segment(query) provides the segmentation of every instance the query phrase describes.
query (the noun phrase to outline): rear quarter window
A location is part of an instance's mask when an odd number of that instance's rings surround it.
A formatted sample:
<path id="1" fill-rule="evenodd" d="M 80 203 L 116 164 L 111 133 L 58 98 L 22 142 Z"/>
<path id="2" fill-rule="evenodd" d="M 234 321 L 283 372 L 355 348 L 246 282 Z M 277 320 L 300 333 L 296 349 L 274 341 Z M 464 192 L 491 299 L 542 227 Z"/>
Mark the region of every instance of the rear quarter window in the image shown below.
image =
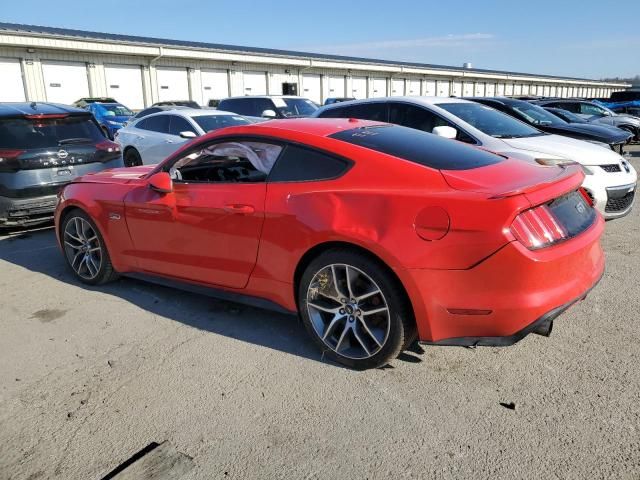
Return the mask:
<path id="1" fill-rule="evenodd" d="M 337 178 L 346 172 L 352 164 L 351 162 L 319 151 L 294 145 L 287 145 L 270 173 L 269 182 L 319 181 Z"/>
<path id="2" fill-rule="evenodd" d="M 410 128 L 392 125 L 380 125 L 342 131 L 329 136 L 332 138 L 407 160 L 428 167 L 441 170 L 464 170 L 482 167 L 498 163 L 503 160 L 500 156 L 451 140 Z"/>

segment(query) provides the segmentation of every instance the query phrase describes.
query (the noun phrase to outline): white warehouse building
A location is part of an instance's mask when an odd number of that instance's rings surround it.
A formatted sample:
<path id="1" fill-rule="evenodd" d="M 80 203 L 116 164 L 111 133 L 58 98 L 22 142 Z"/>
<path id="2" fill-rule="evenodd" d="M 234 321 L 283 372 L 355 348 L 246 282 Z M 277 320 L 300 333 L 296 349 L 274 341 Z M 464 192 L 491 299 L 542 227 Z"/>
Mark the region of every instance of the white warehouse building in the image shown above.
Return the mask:
<path id="1" fill-rule="evenodd" d="M 133 109 L 141 109 L 159 101 L 191 99 L 204 106 L 211 100 L 230 96 L 296 93 L 320 103 L 329 97 L 348 97 L 363 98 L 396 95 L 459 96 L 530 95 L 568 97 L 608 97 L 611 92 L 629 88 L 628 84 L 584 79 L 370 59 L 257 48 L 99 33 L 48 27 L 0 23 L 0 101 L 45 101 L 69 104 L 83 97 L 112 97 Z"/>

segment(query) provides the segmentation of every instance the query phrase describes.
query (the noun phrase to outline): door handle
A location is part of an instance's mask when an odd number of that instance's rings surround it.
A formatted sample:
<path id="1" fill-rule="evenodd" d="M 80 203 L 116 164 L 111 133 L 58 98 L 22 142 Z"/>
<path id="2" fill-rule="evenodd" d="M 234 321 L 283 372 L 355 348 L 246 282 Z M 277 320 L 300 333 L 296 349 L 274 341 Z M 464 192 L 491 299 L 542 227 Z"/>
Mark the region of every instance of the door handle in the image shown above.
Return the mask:
<path id="1" fill-rule="evenodd" d="M 165 143 L 174 143 L 174 141 L 169 139 L 167 139 L 166 138 Z"/>
<path id="2" fill-rule="evenodd" d="M 224 211 L 234 214 L 251 214 L 255 212 L 255 208 L 250 205 L 236 204 L 229 204 L 224 207 Z"/>

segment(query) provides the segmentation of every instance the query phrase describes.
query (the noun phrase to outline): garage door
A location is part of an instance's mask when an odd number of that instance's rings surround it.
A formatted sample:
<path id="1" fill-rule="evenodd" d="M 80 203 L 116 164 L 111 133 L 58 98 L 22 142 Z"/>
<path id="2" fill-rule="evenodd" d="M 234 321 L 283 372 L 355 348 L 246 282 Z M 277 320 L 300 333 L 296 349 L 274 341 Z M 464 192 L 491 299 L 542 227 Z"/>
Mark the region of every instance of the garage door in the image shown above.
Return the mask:
<path id="1" fill-rule="evenodd" d="M 243 79 L 244 95 L 267 95 L 267 85 L 266 72 L 248 71 L 243 72 Z"/>
<path id="2" fill-rule="evenodd" d="M 17 59 L 0 59 L 0 101 L 4 102 L 13 101 L 24 101 L 26 100 L 20 61 Z"/>
<path id="3" fill-rule="evenodd" d="M 472 82 L 463 82 L 463 96 L 467 97 L 468 96 L 474 96 L 474 83 Z"/>
<path id="4" fill-rule="evenodd" d="M 87 69 L 85 63 L 53 62 L 43 62 L 42 67 L 45 89 L 46 98 L 48 102 L 70 104 L 81 98 L 90 96 L 88 82 Z"/>
<path id="5" fill-rule="evenodd" d="M 362 99 L 367 98 L 367 77 L 352 77 L 352 89 L 351 96 L 357 99 Z"/>
<path id="6" fill-rule="evenodd" d="M 505 84 L 501 83 L 498 83 L 496 87 L 496 95 L 501 96 L 503 96 L 505 93 Z"/>
<path id="7" fill-rule="evenodd" d="M 326 97 L 346 97 L 345 90 L 345 77 L 343 76 L 330 75 L 328 78 L 328 87 L 329 91 Z"/>
<path id="8" fill-rule="evenodd" d="M 226 98 L 229 96 L 229 91 L 228 72 L 225 70 L 207 70 L 203 69 L 201 72 L 202 98 L 203 105 L 207 105 L 210 100 L 218 100 Z"/>
<path id="9" fill-rule="evenodd" d="M 452 89 L 451 95 L 458 97 L 461 97 L 463 89 L 462 88 L 462 82 L 454 81 L 452 84 Z"/>
<path id="10" fill-rule="evenodd" d="M 405 94 L 405 80 L 403 79 L 392 79 L 391 82 L 391 95 L 394 96 L 404 96 Z"/>
<path id="11" fill-rule="evenodd" d="M 387 82 L 386 78 L 371 78 L 371 91 L 369 97 L 374 98 L 379 97 L 383 97 L 387 96 Z"/>
<path id="12" fill-rule="evenodd" d="M 529 84 L 523 84 L 522 87 L 522 94 L 525 95 L 529 95 L 530 93 L 529 88 Z"/>
<path id="13" fill-rule="evenodd" d="M 178 68 L 158 67 L 157 70 L 158 95 L 159 101 L 186 100 L 190 100 L 188 76 L 186 68 Z"/>
<path id="14" fill-rule="evenodd" d="M 518 84 L 514 85 L 514 95 L 522 95 L 522 86 L 521 84 Z"/>
<path id="15" fill-rule="evenodd" d="M 317 103 L 321 103 L 321 78 L 319 74 L 303 74 L 302 79 L 302 96 L 311 100 Z"/>
<path id="16" fill-rule="evenodd" d="M 514 93 L 514 85 L 512 84 L 506 84 L 505 91 L 505 95 L 513 95 Z"/>
<path id="17" fill-rule="evenodd" d="M 436 84 L 435 80 L 426 80 L 424 85 L 425 89 L 424 94 L 426 96 L 435 96 L 436 94 Z"/>
<path id="18" fill-rule="evenodd" d="M 421 85 L 421 81 L 419 80 L 408 80 L 407 83 L 407 95 L 414 96 L 419 96 L 420 94 Z"/>
<path id="19" fill-rule="evenodd" d="M 495 84 L 493 83 L 487 83 L 485 89 L 485 95 L 488 96 L 495 96 Z"/>
<path id="20" fill-rule="evenodd" d="M 445 80 L 438 80 L 437 83 L 437 96 L 444 97 L 448 97 L 450 94 L 450 82 Z"/>
<path id="21" fill-rule="evenodd" d="M 485 96 L 485 83 L 483 82 L 476 82 L 474 90 L 474 94 L 476 97 L 480 97 Z"/>
<path id="22" fill-rule="evenodd" d="M 144 99 L 141 67 L 128 65 L 105 65 L 105 72 L 107 91 L 107 96 L 111 97 L 132 109 L 140 109 L 144 108 Z"/>
<path id="23" fill-rule="evenodd" d="M 543 96 L 548 97 L 550 94 L 550 87 L 547 85 L 546 84 L 543 88 Z"/>

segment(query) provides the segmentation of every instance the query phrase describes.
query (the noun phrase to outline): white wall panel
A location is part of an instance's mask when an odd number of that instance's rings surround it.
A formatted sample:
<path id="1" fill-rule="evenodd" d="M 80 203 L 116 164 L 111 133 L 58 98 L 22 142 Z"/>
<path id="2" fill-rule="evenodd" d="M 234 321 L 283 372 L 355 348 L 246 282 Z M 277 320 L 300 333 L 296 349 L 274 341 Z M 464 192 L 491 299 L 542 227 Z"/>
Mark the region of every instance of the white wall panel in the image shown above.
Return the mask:
<path id="1" fill-rule="evenodd" d="M 423 95 L 426 96 L 436 96 L 436 82 L 437 81 L 428 79 L 424 81 L 424 90 Z"/>
<path id="2" fill-rule="evenodd" d="M 406 95 L 413 96 L 418 96 L 420 95 L 421 85 L 421 81 L 418 79 L 408 79 L 407 82 Z"/>
<path id="3" fill-rule="evenodd" d="M 346 97 L 345 80 L 345 75 L 328 75 L 328 94 L 324 97 Z"/>
<path id="4" fill-rule="evenodd" d="M 303 74 L 302 79 L 302 90 L 300 94 L 301 96 L 309 99 L 317 103 L 322 103 L 321 76 L 318 74 Z"/>
<path id="5" fill-rule="evenodd" d="M 105 65 L 104 70 L 107 96 L 114 98 L 128 107 L 132 109 L 140 109 L 144 108 L 144 99 L 142 78 L 142 74 L 140 66 L 121 65 Z"/>
<path id="6" fill-rule="evenodd" d="M 82 97 L 86 97 L 90 96 L 86 64 L 82 63 L 60 62 L 42 62 L 42 68 L 47 102 L 70 104 Z"/>
<path id="7" fill-rule="evenodd" d="M 391 79 L 391 89 L 390 96 L 404 96 L 405 94 L 405 81 L 404 79 L 400 79 L 394 78 L 395 79 Z"/>
<path id="8" fill-rule="evenodd" d="M 205 69 L 201 69 L 202 105 L 206 106 L 210 100 L 218 100 L 226 98 L 230 95 L 229 87 L 228 74 L 227 70 Z"/>
<path id="9" fill-rule="evenodd" d="M 371 91 L 369 97 L 372 98 L 384 97 L 387 96 L 387 78 L 375 77 L 371 79 Z"/>
<path id="10" fill-rule="evenodd" d="M 452 84 L 451 95 L 452 95 L 456 97 L 461 97 L 463 94 L 463 85 L 461 81 L 453 81 Z"/>
<path id="11" fill-rule="evenodd" d="M 161 67 L 157 67 L 156 72 L 158 90 L 158 101 L 185 100 L 190 100 L 188 76 L 186 68 Z"/>
<path id="12" fill-rule="evenodd" d="M 367 98 L 367 77 L 360 77 L 354 76 L 351 81 L 352 87 L 351 96 L 357 99 L 362 99 Z"/>
<path id="13" fill-rule="evenodd" d="M 267 95 L 267 81 L 266 72 L 258 71 L 244 71 L 242 75 L 243 77 L 243 95 Z M 304 95 L 304 91 L 302 94 Z"/>
<path id="14" fill-rule="evenodd" d="M 18 102 L 26 100 L 25 92 L 20 61 L 19 59 L 4 59 L 0 58 L 0 102 Z"/>

